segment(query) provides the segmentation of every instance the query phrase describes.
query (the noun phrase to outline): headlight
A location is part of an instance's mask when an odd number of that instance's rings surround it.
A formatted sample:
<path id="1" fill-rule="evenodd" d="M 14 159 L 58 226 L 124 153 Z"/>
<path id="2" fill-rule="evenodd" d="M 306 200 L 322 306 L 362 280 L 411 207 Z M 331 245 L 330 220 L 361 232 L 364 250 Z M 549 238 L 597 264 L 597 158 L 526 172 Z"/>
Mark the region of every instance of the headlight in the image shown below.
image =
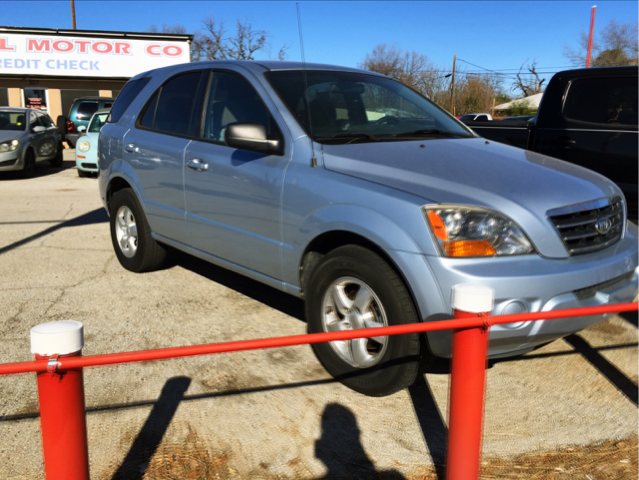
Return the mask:
<path id="1" fill-rule="evenodd" d="M 17 139 L 13 139 L 15 140 L 12 140 L 0 143 L 0 153 L 15 151 L 18 147 L 20 143 Z"/>
<path id="2" fill-rule="evenodd" d="M 82 141 L 78 143 L 77 148 L 80 152 L 84 153 L 88 151 L 90 148 L 90 143 L 87 141 Z"/>
<path id="3" fill-rule="evenodd" d="M 432 232 L 437 241 L 444 256 L 453 257 L 498 256 L 528 254 L 536 252 L 531 243 L 521 229 L 512 220 L 497 212 L 476 207 L 456 206 L 442 206 L 433 207 L 423 207 L 424 214 Z"/>

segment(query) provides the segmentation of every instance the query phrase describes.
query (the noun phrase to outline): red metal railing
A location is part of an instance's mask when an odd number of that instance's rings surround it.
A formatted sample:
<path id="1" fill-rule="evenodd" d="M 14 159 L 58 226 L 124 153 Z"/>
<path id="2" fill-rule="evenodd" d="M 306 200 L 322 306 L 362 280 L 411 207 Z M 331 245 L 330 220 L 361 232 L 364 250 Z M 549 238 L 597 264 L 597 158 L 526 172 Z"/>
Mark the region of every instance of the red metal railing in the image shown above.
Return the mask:
<path id="1" fill-rule="evenodd" d="M 37 356 L 35 361 L 0 364 L 0 375 L 34 372 L 38 374 L 38 381 L 45 467 L 45 475 L 48 480 L 88 480 L 88 450 L 86 444 L 86 428 L 83 423 L 84 411 L 84 397 L 81 372 L 83 368 L 209 354 L 310 344 L 333 341 L 454 329 L 451 377 L 451 399 L 449 423 L 449 443 L 447 469 L 447 480 L 478 479 L 483 416 L 486 356 L 489 329 L 492 325 L 606 314 L 638 310 L 638 302 L 621 304 L 491 317 L 488 312 L 472 313 L 455 311 L 455 319 L 397 326 L 229 342 L 118 353 L 84 356 L 80 353 L 58 356 Z M 67 426 L 70 417 L 78 426 L 66 445 L 60 438 L 60 430 Z M 71 415 L 65 415 L 61 407 L 76 411 Z M 68 466 L 69 460 L 79 465 L 71 471 Z M 64 384 L 69 391 L 66 395 L 60 392 Z M 55 409 L 49 409 L 46 404 L 55 404 Z M 79 375 L 67 375 L 71 372 L 79 372 Z"/>

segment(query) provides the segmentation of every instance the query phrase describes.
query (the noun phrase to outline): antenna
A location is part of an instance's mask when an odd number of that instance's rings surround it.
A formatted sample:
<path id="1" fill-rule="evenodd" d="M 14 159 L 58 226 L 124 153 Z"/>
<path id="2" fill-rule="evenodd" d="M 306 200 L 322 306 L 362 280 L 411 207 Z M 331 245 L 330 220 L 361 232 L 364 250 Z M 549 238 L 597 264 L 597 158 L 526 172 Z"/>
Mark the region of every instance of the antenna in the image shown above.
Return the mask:
<path id="1" fill-rule="evenodd" d="M 304 94 L 307 110 L 309 128 L 310 134 L 309 138 L 312 152 L 311 165 L 313 167 L 317 166 L 317 159 L 315 155 L 314 148 L 313 133 L 311 116 L 310 109 L 310 103 L 307 96 L 308 88 L 308 84 L 307 73 L 304 50 L 302 30 L 301 22 L 300 9 L 299 3 L 296 2 L 297 15 L 298 21 L 298 27 L 300 39 L 301 53 L 303 67 L 304 87 L 305 87 Z"/>

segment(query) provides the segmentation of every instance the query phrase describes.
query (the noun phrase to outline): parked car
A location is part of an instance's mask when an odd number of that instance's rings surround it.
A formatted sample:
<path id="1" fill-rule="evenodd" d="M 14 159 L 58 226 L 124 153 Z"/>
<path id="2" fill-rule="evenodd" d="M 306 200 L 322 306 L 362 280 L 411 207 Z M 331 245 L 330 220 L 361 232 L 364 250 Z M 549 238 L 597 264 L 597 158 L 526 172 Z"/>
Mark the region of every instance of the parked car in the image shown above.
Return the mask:
<path id="1" fill-rule="evenodd" d="M 88 127 L 80 126 L 78 130 L 80 134 L 76 147 L 76 165 L 79 177 L 86 177 L 92 174 L 98 174 L 98 166 L 97 151 L 99 134 L 102 127 L 105 123 L 110 112 L 111 108 L 105 108 L 97 111 L 91 118 Z"/>
<path id="2" fill-rule="evenodd" d="M 467 114 L 460 116 L 462 117 L 457 118 L 462 121 L 492 121 L 493 119 L 491 115 L 492 114 L 482 113 L 475 113 L 473 114 Z"/>
<path id="3" fill-rule="evenodd" d="M 623 192 L 632 218 L 636 222 L 639 211 L 638 204 L 638 167 L 639 161 L 637 145 L 639 116 L 637 108 L 639 86 L 637 66 L 605 67 L 569 70 L 557 73 L 551 79 L 545 91 L 534 121 L 492 123 L 466 122 L 474 131 L 488 139 L 527 149 L 570 162 L 595 171 L 605 176 L 617 184 Z"/>
<path id="4" fill-rule="evenodd" d="M 68 144 L 70 148 L 74 148 L 81 134 L 79 128 L 83 126 L 86 128 L 94 113 L 103 108 L 110 108 L 113 104 L 115 98 L 107 97 L 88 96 L 75 99 L 70 109 L 68 117 L 66 120 L 66 130 L 64 133 L 64 139 Z"/>
<path id="5" fill-rule="evenodd" d="M 0 171 L 21 171 L 25 178 L 33 176 L 37 163 L 48 161 L 55 167 L 61 167 L 63 163 L 63 148 L 58 130 L 49 115 L 39 110 L 26 108 L 0 107 Z"/>
<path id="6" fill-rule="evenodd" d="M 304 299 L 309 333 L 436 321 L 451 317 L 450 291 L 458 283 L 478 283 L 495 289 L 494 315 L 561 309 L 631 301 L 637 292 L 638 228 L 628 222 L 620 188 L 598 174 L 552 158 L 483 139 L 420 94 L 383 75 L 344 67 L 289 62 L 222 61 L 185 64 L 148 71 L 131 79 L 122 90 L 99 137 L 99 189 L 108 216 L 115 254 L 123 267 L 136 273 L 161 268 L 167 245 Z M 451 332 L 447 331 L 316 344 L 312 348 L 329 373 L 356 391 L 373 396 L 388 395 L 410 385 L 430 358 L 450 356 Z M 515 356 L 604 320 L 603 315 L 514 324 L 491 327 L 489 357 Z M 377 119 L 377 111 L 395 112 Z"/>

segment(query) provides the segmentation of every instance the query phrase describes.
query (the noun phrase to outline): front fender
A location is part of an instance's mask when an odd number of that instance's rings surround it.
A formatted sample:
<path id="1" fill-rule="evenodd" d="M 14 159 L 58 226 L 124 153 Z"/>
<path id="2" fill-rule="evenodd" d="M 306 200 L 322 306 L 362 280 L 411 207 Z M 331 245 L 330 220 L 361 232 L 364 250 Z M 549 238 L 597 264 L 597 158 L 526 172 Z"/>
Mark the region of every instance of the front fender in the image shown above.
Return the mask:
<path id="1" fill-rule="evenodd" d="M 299 271 L 306 248 L 315 239 L 324 234 L 331 232 L 346 232 L 358 235 L 375 244 L 389 256 L 394 262 L 399 263 L 397 252 L 422 253 L 418 245 L 413 239 L 398 223 L 376 211 L 361 206 L 341 204 L 337 205 L 329 205 L 315 211 L 304 220 L 297 231 L 293 240 L 284 244 L 283 266 L 285 282 L 299 287 Z"/>

